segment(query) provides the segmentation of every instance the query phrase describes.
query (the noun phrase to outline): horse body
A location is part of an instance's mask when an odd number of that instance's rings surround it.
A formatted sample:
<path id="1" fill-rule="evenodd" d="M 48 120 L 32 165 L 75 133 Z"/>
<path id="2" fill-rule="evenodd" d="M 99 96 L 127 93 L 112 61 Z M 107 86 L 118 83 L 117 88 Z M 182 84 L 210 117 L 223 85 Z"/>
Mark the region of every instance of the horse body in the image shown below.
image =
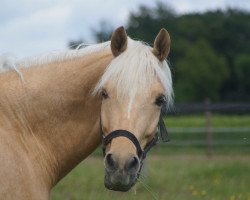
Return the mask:
<path id="1" fill-rule="evenodd" d="M 164 58 L 168 55 L 169 47 L 169 37 L 166 31 L 162 30 L 156 39 L 154 50 L 140 43 L 136 43 L 129 54 L 125 54 L 128 44 L 127 37 L 124 29 L 116 29 L 110 42 L 85 49 L 80 53 L 69 53 L 61 59 L 53 59 L 46 62 L 21 62 L 11 70 L 0 74 L 0 195 L 0 199 L 17 199 L 22 200 L 32 199 L 45 200 L 49 198 L 49 193 L 53 186 L 96 148 L 101 142 L 100 129 L 104 135 L 118 129 L 125 129 L 133 133 L 140 146 L 144 148 L 154 136 L 159 118 L 161 105 L 164 101 L 164 94 L 171 98 L 172 90 L 171 74 Z M 134 184 L 141 165 L 134 144 L 125 137 L 112 138 L 106 146 L 105 151 L 106 155 L 104 159 L 105 167 L 105 186 L 110 189 L 126 191 Z M 125 65 L 136 65 L 131 67 L 124 70 Z M 133 68 L 139 66 L 137 71 L 133 73 Z M 137 58 L 136 52 L 140 52 L 141 57 Z M 127 59 L 134 62 L 119 62 Z M 116 70 L 115 65 L 119 65 L 120 69 Z M 167 76 L 163 75 L 166 69 Z M 145 81 L 142 77 L 148 77 Z M 144 64 L 147 68 L 143 69 Z"/>
<path id="2" fill-rule="evenodd" d="M 13 70 L 0 75 L 0 116 L 1 120 L 0 141 L 0 157 L 1 165 L 0 176 L 1 184 L 0 191 L 1 197 L 6 195 L 10 199 L 47 199 L 49 190 L 66 174 L 76 165 L 93 151 L 97 147 L 100 142 L 100 136 L 98 135 L 100 128 L 100 124 L 99 120 L 101 103 L 100 99 L 92 95 L 93 88 L 100 78 L 105 68 L 112 58 L 111 51 L 99 52 L 93 56 L 84 56 L 81 58 L 56 63 L 46 64 L 39 67 L 21 68 L 20 70 L 24 78 L 23 83 Z M 13 189 L 14 185 L 18 190 Z"/>
<path id="3" fill-rule="evenodd" d="M 38 180 L 33 167 L 31 161 L 22 147 L 20 147 L 20 143 L 15 139 L 9 135 L 15 133 L 8 131 L 8 132 L 1 130 L 0 133 L 1 138 L 0 147 L 0 155 L 1 169 L 0 173 L 1 183 L 0 193 L 1 195 L 1 199 L 11 200 L 12 199 L 44 199 L 48 198 L 48 192 L 45 187 L 45 186 L 42 182 Z M 4 136 L 4 142 L 2 139 Z"/>

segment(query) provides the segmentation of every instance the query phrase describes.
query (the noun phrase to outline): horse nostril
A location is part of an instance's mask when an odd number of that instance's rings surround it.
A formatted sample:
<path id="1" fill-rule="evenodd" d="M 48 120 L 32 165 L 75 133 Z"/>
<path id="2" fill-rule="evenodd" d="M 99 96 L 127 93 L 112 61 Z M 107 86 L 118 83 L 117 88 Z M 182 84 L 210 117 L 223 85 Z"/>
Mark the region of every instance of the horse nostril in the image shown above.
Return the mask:
<path id="1" fill-rule="evenodd" d="M 128 172 L 132 173 L 136 173 L 139 168 L 139 161 L 137 157 L 133 156 L 127 161 L 129 162 L 127 162 L 125 167 Z"/>
<path id="2" fill-rule="evenodd" d="M 118 168 L 118 164 L 117 163 L 114 155 L 110 153 L 106 155 L 105 162 L 106 169 L 110 171 L 114 171 Z"/>

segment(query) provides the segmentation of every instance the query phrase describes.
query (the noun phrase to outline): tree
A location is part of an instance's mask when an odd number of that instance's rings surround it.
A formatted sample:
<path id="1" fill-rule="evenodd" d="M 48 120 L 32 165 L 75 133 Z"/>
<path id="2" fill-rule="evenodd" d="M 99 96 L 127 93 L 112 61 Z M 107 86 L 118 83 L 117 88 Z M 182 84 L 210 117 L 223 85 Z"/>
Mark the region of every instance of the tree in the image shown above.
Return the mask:
<path id="1" fill-rule="evenodd" d="M 113 27 L 108 23 L 104 21 L 101 21 L 100 24 L 100 28 L 98 29 L 94 29 L 92 30 L 96 39 L 98 42 L 102 42 L 110 40 L 113 30 Z"/>
<path id="2" fill-rule="evenodd" d="M 80 40 L 72 40 L 68 42 L 68 47 L 71 49 L 75 49 L 79 47 L 79 44 L 80 46 L 83 42 L 84 43 L 82 39 L 78 39 Z"/>
<path id="3" fill-rule="evenodd" d="M 185 51 L 185 55 L 180 60 L 176 62 L 176 66 L 178 66 L 175 73 L 179 75 L 176 78 L 175 86 L 176 92 L 176 100 L 187 101 L 199 101 L 203 100 L 208 97 L 213 100 L 219 100 L 219 93 L 221 86 L 228 76 L 229 75 L 225 64 L 225 60 L 221 57 L 215 54 L 213 50 L 205 40 L 200 40 L 195 43 L 189 46 L 189 50 Z"/>
<path id="4" fill-rule="evenodd" d="M 250 58 L 248 54 L 241 54 L 243 55 L 239 55 L 235 60 L 235 77 L 238 81 L 240 83 L 238 87 L 239 89 L 239 93 L 238 91 L 239 98 L 244 98 L 250 99 L 250 62 Z M 243 95 L 246 94 L 247 94 L 247 96 Z M 241 99 L 243 100 L 245 99 Z"/>

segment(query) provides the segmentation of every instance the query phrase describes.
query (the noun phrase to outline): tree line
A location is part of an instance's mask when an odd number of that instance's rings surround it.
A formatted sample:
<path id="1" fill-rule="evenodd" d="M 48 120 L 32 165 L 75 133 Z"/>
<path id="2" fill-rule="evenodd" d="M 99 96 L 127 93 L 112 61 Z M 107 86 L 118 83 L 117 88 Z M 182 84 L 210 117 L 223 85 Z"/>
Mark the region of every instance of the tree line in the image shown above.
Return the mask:
<path id="1" fill-rule="evenodd" d="M 174 10 L 164 3 L 159 3 L 154 7 L 141 6 L 137 12 L 131 12 L 126 26 L 127 31 L 131 38 L 139 39 L 147 42 L 152 45 L 155 37 L 159 30 L 163 27 L 169 31 L 171 38 L 171 51 L 168 60 L 173 76 L 175 99 L 178 102 L 202 101 L 207 98 L 213 101 L 236 101 L 245 102 L 250 100 L 250 13 L 246 11 L 237 9 L 233 9 L 209 11 L 202 13 L 193 13 L 178 15 Z M 109 26 L 107 22 L 102 22 L 99 29 L 93 31 L 95 37 L 98 42 L 109 40 L 114 27 Z M 73 40 L 70 45 L 74 44 Z"/>

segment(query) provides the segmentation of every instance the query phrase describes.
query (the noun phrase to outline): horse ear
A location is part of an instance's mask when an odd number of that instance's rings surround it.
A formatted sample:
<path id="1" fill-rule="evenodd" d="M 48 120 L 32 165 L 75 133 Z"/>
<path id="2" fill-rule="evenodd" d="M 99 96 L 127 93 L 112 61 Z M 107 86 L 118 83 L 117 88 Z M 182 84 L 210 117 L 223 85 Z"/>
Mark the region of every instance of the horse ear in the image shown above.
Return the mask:
<path id="1" fill-rule="evenodd" d="M 124 27 L 120 26 L 122 27 L 117 28 L 113 33 L 111 39 L 111 50 L 114 56 L 116 57 L 120 55 L 120 54 L 126 50 L 127 46 L 127 35 L 125 30 Z"/>
<path id="2" fill-rule="evenodd" d="M 154 42 L 153 53 L 161 62 L 165 60 L 167 57 L 169 53 L 170 49 L 170 37 L 166 29 L 162 28 L 156 37 Z"/>

